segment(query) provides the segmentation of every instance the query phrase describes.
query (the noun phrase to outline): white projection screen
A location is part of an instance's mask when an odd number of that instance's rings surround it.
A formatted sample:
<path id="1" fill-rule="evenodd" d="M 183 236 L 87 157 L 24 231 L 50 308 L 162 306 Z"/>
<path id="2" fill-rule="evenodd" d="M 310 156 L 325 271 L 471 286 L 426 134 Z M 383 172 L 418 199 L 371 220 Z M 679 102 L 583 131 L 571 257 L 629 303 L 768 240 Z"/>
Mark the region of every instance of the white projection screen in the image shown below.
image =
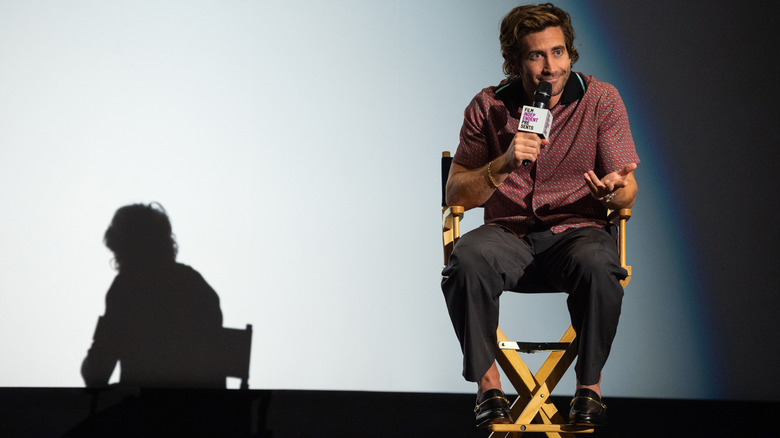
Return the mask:
<path id="1" fill-rule="evenodd" d="M 178 260 L 198 270 L 219 295 L 225 327 L 254 326 L 250 387 L 260 389 L 473 392 L 477 387 L 461 378 L 461 354 L 439 288 L 441 267 L 439 158 L 442 150 L 456 150 L 463 109 L 480 89 L 503 79 L 497 25 L 517 1 L 251 1 L 4 1 L 0 2 L 0 367 L 0 387 L 82 387 L 79 371 L 115 272 L 102 238 L 114 212 L 126 204 L 160 202 L 170 216 L 179 247 Z M 657 110 L 649 107 L 646 90 L 629 79 L 630 67 L 619 63 L 619 28 L 610 26 L 607 3 L 557 2 L 571 12 L 582 57 L 573 68 L 616 84 L 625 99 L 642 163 L 637 173 L 641 193 L 630 224 L 629 258 L 636 275 L 627 291 L 619 333 L 602 384 L 611 396 L 686 398 L 715 398 L 712 381 L 720 370 L 690 366 L 712 353 L 700 343 L 706 320 L 695 312 L 689 288 L 698 274 L 684 269 L 687 254 L 676 219 L 658 213 L 674 202 L 663 174 L 663 144 L 648 144 L 664 133 L 648 128 Z M 568 324 L 564 295 L 527 296 L 506 293 L 502 306 L 502 327 L 532 340 L 556 340 Z M 555 392 L 569 394 L 575 383 L 571 370 Z M 481 211 L 467 216 L 466 229 L 479 225 Z"/>

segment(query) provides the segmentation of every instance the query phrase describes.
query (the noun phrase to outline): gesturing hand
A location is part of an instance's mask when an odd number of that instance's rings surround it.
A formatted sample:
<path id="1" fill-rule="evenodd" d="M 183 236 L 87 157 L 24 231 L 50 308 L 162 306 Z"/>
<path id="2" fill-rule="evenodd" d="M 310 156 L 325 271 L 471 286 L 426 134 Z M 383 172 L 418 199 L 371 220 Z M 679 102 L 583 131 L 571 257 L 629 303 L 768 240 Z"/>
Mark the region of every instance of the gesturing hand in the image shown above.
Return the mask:
<path id="1" fill-rule="evenodd" d="M 592 170 L 583 175 L 593 197 L 599 200 L 604 200 L 604 198 L 613 193 L 620 188 L 628 186 L 627 179 L 637 167 L 637 163 L 630 163 L 620 170 L 609 174 L 600 180 Z"/>

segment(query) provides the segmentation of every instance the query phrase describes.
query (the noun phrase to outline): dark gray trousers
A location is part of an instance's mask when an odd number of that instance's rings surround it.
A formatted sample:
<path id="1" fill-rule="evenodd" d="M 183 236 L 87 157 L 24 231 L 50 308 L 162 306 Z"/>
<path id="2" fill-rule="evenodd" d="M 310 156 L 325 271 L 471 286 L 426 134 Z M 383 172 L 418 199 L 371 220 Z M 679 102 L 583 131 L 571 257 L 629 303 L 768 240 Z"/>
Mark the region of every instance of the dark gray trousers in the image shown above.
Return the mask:
<path id="1" fill-rule="evenodd" d="M 495 359 L 497 351 L 496 331 L 499 318 L 499 299 L 503 291 L 522 291 L 522 279 L 531 264 L 544 282 L 556 290 L 568 293 L 567 303 L 572 325 L 576 332 L 579 344 L 578 357 L 575 369 L 579 383 L 586 385 L 598 383 L 616 333 L 622 303 L 623 289 L 619 282 L 628 275 L 620 265 L 614 236 L 606 229 L 594 227 L 571 229 L 558 234 L 548 231 L 536 232 L 520 238 L 500 226 L 484 225 L 461 236 L 453 251 L 449 263 L 443 270 L 442 288 L 452 322 L 464 355 L 463 376 L 470 381 L 478 381 L 487 371 Z"/>

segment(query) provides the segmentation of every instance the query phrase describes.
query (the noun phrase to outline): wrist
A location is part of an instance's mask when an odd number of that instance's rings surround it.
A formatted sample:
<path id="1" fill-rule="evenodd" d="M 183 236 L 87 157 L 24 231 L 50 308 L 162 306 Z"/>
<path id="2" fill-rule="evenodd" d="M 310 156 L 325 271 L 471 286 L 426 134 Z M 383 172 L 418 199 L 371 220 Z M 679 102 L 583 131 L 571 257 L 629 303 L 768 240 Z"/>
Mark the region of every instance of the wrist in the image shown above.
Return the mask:
<path id="1" fill-rule="evenodd" d="M 601 198 L 601 201 L 605 203 L 605 204 L 610 202 L 614 199 L 617 194 L 617 190 L 614 191 Z"/>
<path id="2" fill-rule="evenodd" d="M 601 203 L 604 206 L 609 209 L 614 209 L 614 202 L 615 198 L 617 195 L 617 190 L 615 190 L 600 198 L 597 198 Z"/>
<path id="3" fill-rule="evenodd" d="M 493 161 L 490 161 L 486 167 L 486 176 L 488 185 L 493 189 L 496 189 L 502 185 L 503 181 L 499 180 L 494 172 L 494 169 L 492 169 Z"/>

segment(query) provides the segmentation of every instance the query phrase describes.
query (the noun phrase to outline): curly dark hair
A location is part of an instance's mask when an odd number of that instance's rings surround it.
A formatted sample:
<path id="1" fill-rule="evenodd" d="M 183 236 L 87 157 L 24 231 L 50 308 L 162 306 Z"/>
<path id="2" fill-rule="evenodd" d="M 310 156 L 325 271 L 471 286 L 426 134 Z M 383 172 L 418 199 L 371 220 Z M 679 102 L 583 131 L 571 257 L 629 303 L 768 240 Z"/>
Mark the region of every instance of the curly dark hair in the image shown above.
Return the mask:
<path id="1" fill-rule="evenodd" d="M 104 236 L 104 243 L 114 254 L 114 261 L 117 269 L 135 266 L 150 266 L 175 261 L 178 249 L 169 219 L 163 207 L 158 202 L 149 204 L 133 204 L 122 207 L 117 210 Z"/>
<path id="2" fill-rule="evenodd" d="M 571 18 L 568 13 L 550 3 L 520 6 L 513 9 L 503 18 L 500 28 L 500 37 L 501 51 L 504 58 L 503 69 L 508 78 L 515 79 L 521 75 L 523 53 L 525 49 L 522 43 L 523 38 L 529 34 L 542 31 L 549 27 L 560 27 L 563 32 L 566 48 L 571 60 L 572 66 L 577 60 L 579 55 L 574 44 L 575 34 L 571 22 Z"/>

